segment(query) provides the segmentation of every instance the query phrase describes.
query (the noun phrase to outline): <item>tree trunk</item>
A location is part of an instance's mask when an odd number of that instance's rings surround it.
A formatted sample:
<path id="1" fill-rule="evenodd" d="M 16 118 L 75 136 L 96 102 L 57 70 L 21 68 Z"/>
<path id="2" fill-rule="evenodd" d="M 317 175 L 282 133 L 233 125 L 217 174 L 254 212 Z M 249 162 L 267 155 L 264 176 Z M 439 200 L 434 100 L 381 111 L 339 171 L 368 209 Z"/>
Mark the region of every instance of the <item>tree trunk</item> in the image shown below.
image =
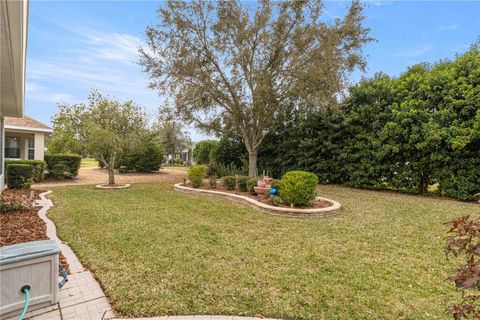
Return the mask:
<path id="1" fill-rule="evenodd" d="M 255 149 L 251 149 L 253 150 L 249 151 L 249 169 L 248 176 L 256 178 L 257 176 L 257 150 Z"/>
<path id="2" fill-rule="evenodd" d="M 109 163 L 107 168 L 108 172 L 108 183 L 109 185 L 113 185 L 115 184 L 114 173 L 114 163 Z"/>
<path id="3" fill-rule="evenodd" d="M 192 166 L 192 148 L 188 148 L 187 158 L 186 165 L 188 166 Z"/>

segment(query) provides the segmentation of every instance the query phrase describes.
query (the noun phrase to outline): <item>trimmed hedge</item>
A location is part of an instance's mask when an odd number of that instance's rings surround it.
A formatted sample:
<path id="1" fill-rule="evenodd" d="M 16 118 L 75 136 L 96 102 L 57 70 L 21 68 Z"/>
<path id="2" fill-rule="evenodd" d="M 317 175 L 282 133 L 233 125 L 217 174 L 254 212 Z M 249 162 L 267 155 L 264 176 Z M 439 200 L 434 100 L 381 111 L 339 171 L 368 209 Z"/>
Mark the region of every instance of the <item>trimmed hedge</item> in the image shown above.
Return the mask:
<path id="1" fill-rule="evenodd" d="M 248 176 L 239 176 L 237 179 L 237 183 L 239 191 L 246 192 L 248 191 L 248 186 L 247 184 L 250 179 L 250 177 Z"/>
<path id="2" fill-rule="evenodd" d="M 68 176 L 73 177 L 77 176 L 81 161 L 81 156 L 74 154 L 46 154 L 45 157 L 45 161 L 47 165 L 49 171 L 51 172 L 57 164 L 63 164 L 67 167 L 65 171 L 70 175 Z"/>
<path id="3" fill-rule="evenodd" d="M 33 168 L 33 181 L 36 182 L 42 181 L 44 178 L 44 173 L 46 166 L 46 165 L 45 161 L 39 160 L 5 160 L 5 169 L 8 165 L 15 164 L 20 164 L 31 165 Z"/>
<path id="4" fill-rule="evenodd" d="M 227 190 L 234 190 L 236 186 L 236 180 L 235 176 L 226 176 L 222 178 L 222 183 Z"/>
<path id="5" fill-rule="evenodd" d="M 65 172 L 67 171 L 67 167 L 66 165 L 62 163 L 57 163 L 59 164 L 54 165 L 50 173 L 52 177 L 58 180 L 64 180 L 65 178 Z"/>
<path id="6" fill-rule="evenodd" d="M 285 174 L 281 179 L 280 191 L 279 193 L 281 200 L 287 204 L 292 204 L 298 206 L 303 206 L 308 205 L 309 202 L 314 199 L 316 194 L 315 190 L 318 183 L 318 177 L 314 174 L 309 172 L 301 171 L 290 171 Z"/>
<path id="7" fill-rule="evenodd" d="M 124 156 L 120 157 L 116 163 L 116 167 L 123 172 L 134 171 L 147 173 L 156 172 L 160 169 L 161 165 L 164 161 L 164 151 L 162 146 L 157 144 L 152 141 L 148 141 L 144 149 L 140 149 L 140 151 L 136 151 Z"/>
<path id="8" fill-rule="evenodd" d="M 9 164 L 6 169 L 6 176 L 7 184 L 8 188 L 15 189 L 26 189 L 30 188 L 33 181 L 33 166 L 29 164 Z"/>
<path id="9" fill-rule="evenodd" d="M 196 165 L 191 167 L 188 171 L 188 178 L 191 182 L 193 187 L 197 188 L 201 186 L 203 182 L 203 180 L 206 176 L 206 167 L 203 165 Z"/>

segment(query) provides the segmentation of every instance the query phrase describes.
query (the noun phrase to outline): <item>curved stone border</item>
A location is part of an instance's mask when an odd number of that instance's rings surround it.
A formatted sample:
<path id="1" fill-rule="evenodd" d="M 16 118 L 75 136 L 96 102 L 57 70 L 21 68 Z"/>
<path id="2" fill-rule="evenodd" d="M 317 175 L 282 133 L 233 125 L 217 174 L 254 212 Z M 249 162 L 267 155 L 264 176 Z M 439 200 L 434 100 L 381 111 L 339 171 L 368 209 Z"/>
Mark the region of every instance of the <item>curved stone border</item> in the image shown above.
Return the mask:
<path id="1" fill-rule="evenodd" d="M 333 204 L 329 207 L 325 208 L 319 208 L 305 209 L 281 207 L 272 206 L 242 195 L 233 194 L 225 192 L 201 189 L 196 189 L 184 186 L 180 183 L 174 185 L 174 190 L 184 192 L 226 197 L 232 198 L 245 204 L 253 208 L 269 214 L 292 218 L 299 218 L 308 219 L 319 218 L 334 214 L 339 213 L 341 209 L 341 204 L 337 201 L 321 197 L 316 197 L 316 200 L 322 200 Z"/>
<path id="2" fill-rule="evenodd" d="M 123 189 L 128 188 L 132 185 L 131 184 L 113 185 L 113 186 L 102 184 L 98 184 L 100 185 L 96 185 L 96 188 L 101 189 Z"/>

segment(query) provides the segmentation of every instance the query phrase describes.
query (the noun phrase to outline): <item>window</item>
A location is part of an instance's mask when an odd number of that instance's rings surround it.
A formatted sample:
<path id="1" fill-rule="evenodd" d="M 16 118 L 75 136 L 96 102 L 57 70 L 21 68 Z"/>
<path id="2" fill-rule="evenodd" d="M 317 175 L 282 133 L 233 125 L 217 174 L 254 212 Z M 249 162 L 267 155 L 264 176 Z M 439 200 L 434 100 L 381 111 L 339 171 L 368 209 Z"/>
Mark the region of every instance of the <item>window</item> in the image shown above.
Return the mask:
<path id="1" fill-rule="evenodd" d="M 20 159 L 20 137 L 5 137 L 5 158 L 15 158 Z"/>
<path id="2" fill-rule="evenodd" d="M 29 137 L 27 141 L 28 143 L 28 160 L 34 160 L 35 155 L 34 154 L 34 139 L 33 137 Z"/>

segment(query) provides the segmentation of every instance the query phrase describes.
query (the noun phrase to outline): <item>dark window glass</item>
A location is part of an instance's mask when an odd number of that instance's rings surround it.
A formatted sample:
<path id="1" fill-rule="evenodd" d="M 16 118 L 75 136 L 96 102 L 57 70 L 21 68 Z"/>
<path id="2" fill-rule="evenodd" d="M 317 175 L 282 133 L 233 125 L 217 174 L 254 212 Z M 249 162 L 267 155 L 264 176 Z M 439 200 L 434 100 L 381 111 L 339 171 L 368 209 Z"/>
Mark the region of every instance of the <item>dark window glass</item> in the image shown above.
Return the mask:
<path id="1" fill-rule="evenodd" d="M 15 158 L 19 159 L 20 157 L 20 138 L 18 137 L 5 137 L 5 158 Z"/>
<path id="2" fill-rule="evenodd" d="M 34 138 L 31 137 L 27 139 L 28 145 L 28 160 L 34 160 Z"/>

